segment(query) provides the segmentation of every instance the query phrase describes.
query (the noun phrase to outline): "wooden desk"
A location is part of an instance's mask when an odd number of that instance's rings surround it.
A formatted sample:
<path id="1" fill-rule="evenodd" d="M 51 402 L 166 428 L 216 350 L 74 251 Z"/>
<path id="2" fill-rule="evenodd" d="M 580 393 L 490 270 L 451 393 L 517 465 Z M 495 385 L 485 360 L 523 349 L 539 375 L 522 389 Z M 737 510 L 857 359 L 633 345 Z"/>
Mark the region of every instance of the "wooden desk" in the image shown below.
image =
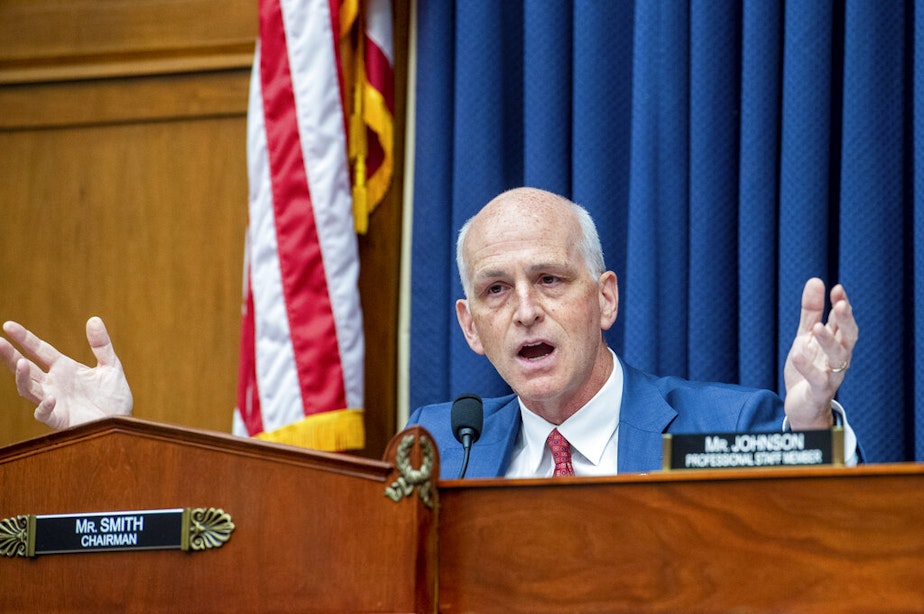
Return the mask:
<path id="1" fill-rule="evenodd" d="M 169 612 L 695 612 L 924 612 L 924 465 L 909 464 L 837 468 L 735 470 L 568 479 L 435 481 L 440 461 L 434 452 L 429 476 L 394 502 L 386 490 L 424 466 L 423 429 L 414 429 L 415 445 L 407 455 L 407 432 L 394 437 L 384 463 L 116 417 L 0 449 L 0 520 L 23 514 L 88 513 L 207 506 L 229 512 L 236 526 L 228 543 L 208 552 L 144 551 L 0 557 L 0 611 Z"/>
<path id="2" fill-rule="evenodd" d="M 838 468 L 739 470 L 620 476 L 597 479 L 580 479 L 444 481 L 440 483 L 439 554 L 439 607 L 442 612 L 537 612 L 562 611 L 609 612 L 924 612 L 924 466 L 904 464 Z"/>

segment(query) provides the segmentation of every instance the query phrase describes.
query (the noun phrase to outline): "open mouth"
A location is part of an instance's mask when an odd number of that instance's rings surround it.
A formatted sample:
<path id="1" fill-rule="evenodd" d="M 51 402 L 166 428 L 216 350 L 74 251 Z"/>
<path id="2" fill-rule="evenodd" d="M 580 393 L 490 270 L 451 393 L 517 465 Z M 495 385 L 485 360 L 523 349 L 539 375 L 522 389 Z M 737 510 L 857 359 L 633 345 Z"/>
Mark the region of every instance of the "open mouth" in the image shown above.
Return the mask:
<path id="1" fill-rule="evenodd" d="M 555 348 L 547 343 L 539 341 L 535 343 L 527 344 L 522 347 L 518 353 L 519 356 L 528 360 L 538 360 L 543 358 L 554 352 Z"/>

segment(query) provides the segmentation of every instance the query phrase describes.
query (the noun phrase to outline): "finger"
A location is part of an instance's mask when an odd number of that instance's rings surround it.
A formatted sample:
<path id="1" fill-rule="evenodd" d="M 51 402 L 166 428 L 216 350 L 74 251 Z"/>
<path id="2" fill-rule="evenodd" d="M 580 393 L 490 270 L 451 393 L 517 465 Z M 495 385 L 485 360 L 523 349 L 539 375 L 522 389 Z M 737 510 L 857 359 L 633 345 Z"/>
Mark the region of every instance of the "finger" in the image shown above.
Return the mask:
<path id="1" fill-rule="evenodd" d="M 853 315 L 852 307 L 842 287 L 839 285 L 833 289 L 831 294 L 832 306 L 831 314 L 829 316 L 829 328 L 834 333 L 839 335 L 841 341 L 848 350 L 852 350 L 855 345 L 858 338 L 858 325 Z"/>
<path id="2" fill-rule="evenodd" d="M 9 321 L 4 323 L 3 329 L 6 334 L 22 348 L 24 354 L 29 358 L 47 368 L 51 366 L 61 355 L 54 347 L 41 339 L 24 327 L 16 322 Z"/>
<path id="3" fill-rule="evenodd" d="M 815 339 L 824 354 L 827 365 L 829 369 L 839 369 L 849 364 L 851 353 L 850 349 L 841 343 L 841 339 L 825 326 L 819 323 L 814 328 L 812 332 Z"/>
<path id="4" fill-rule="evenodd" d="M 802 352 L 795 352 L 791 357 L 791 361 L 792 365 L 804 379 L 808 382 L 811 387 L 815 388 L 824 386 L 827 380 L 827 373 L 817 368 L 811 358 Z"/>
<path id="5" fill-rule="evenodd" d="M 846 292 L 845 288 L 840 284 L 836 284 L 831 290 L 830 295 L 831 305 L 835 304 L 842 300 L 849 302 Z"/>
<path id="6" fill-rule="evenodd" d="M 824 309 L 825 295 L 825 290 L 824 283 L 818 278 L 811 278 L 806 283 L 803 290 L 802 301 L 802 306 L 799 327 L 797 334 L 803 334 L 811 331 L 815 323 L 821 322 Z"/>
<path id="7" fill-rule="evenodd" d="M 7 366 L 11 372 L 15 373 L 16 369 L 16 364 L 22 357 L 18 350 L 4 338 L 0 338 L 0 358 Z"/>
<path id="8" fill-rule="evenodd" d="M 111 366 L 120 363 L 113 347 L 107 330 L 101 318 L 94 316 L 87 321 L 86 328 L 87 339 L 92 351 L 96 357 L 99 365 Z"/>
<path id="9" fill-rule="evenodd" d="M 63 428 L 67 426 L 66 424 L 61 425 L 61 420 L 54 415 L 54 409 L 56 405 L 56 401 L 54 397 L 49 396 L 40 402 L 35 410 L 34 415 L 36 420 L 45 424 L 52 428 L 57 429 Z"/>
<path id="10" fill-rule="evenodd" d="M 38 380 L 45 374 L 33 363 L 26 358 L 22 358 L 16 363 L 15 374 L 15 378 L 17 390 L 22 397 L 37 404 L 42 402 L 44 395 L 44 390 Z"/>

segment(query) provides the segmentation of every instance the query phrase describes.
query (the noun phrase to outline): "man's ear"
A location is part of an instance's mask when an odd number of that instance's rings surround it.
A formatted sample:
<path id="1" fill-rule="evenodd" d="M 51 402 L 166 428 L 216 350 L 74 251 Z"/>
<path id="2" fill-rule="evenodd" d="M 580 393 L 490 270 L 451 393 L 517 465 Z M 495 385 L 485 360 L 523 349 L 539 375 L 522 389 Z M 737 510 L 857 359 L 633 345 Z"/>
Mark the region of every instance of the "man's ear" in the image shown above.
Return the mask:
<path id="1" fill-rule="evenodd" d="M 482 355 L 485 353 L 474 325 L 474 319 L 468 307 L 467 299 L 458 299 L 455 305 L 457 318 L 461 329 L 471 349 L 475 352 Z"/>
<path id="2" fill-rule="evenodd" d="M 614 323 L 617 317 L 618 311 L 618 286 L 616 274 L 611 271 L 607 271 L 600 277 L 599 284 L 600 318 L 601 318 L 600 325 L 602 330 L 608 330 Z"/>

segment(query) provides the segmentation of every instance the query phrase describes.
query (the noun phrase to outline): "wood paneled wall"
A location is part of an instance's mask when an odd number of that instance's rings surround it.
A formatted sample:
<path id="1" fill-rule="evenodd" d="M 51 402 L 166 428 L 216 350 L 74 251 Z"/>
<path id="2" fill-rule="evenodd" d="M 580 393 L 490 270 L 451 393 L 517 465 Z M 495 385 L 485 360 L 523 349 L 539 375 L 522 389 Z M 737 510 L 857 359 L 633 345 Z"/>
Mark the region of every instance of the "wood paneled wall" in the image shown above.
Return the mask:
<path id="1" fill-rule="evenodd" d="M 91 315 L 103 316 L 130 379 L 138 417 L 229 432 L 236 391 L 243 247 L 247 197 L 245 134 L 248 85 L 257 26 L 257 0 L 90 0 L 73 4 L 48 0 L 6 0 L 0 4 L 0 320 L 17 319 L 73 357 L 95 363 L 85 340 L 84 323 Z M 395 429 L 396 348 L 403 144 L 398 142 L 398 174 L 388 198 L 372 217 L 369 234 L 360 239 L 362 264 L 361 283 L 367 340 L 367 456 L 379 457 Z M 32 405 L 17 396 L 11 374 L 0 372 L 0 446 L 48 431 L 32 419 Z M 396 135 L 403 136 L 407 9 L 397 6 L 396 47 L 398 111 Z"/>

